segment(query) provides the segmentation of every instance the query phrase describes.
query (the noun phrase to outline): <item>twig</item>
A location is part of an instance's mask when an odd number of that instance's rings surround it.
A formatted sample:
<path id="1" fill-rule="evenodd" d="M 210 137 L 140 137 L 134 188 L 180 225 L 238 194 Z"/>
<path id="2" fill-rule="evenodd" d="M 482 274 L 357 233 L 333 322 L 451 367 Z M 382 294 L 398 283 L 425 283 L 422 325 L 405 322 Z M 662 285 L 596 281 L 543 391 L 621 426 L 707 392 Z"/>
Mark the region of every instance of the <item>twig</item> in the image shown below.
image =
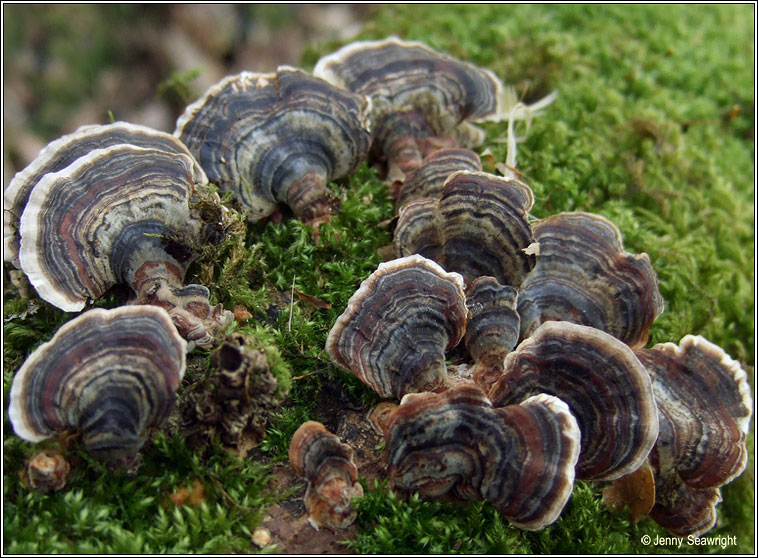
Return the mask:
<path id="1" fill-rule="evenodd" d="M 235 501 L 225 490 L 221 482 L 215 478 L 208 474 L 208 478 L 215 484 L 217 488 L 226 499 L 233 505 L 240 509 L 247 511 L 253 511 L 258 508 L 255 508 L 244 506 Z"/>
<path id="2" fill-rule="evenodd" d="M 288 332 L 291 332 L 291 326 L 293 310 L 294 302 L 294 297 L 295 283 L 296 275 L 293 275 L 293 279 L 291 291 L 291 296 L 290 311 L 288 321 Z"/>

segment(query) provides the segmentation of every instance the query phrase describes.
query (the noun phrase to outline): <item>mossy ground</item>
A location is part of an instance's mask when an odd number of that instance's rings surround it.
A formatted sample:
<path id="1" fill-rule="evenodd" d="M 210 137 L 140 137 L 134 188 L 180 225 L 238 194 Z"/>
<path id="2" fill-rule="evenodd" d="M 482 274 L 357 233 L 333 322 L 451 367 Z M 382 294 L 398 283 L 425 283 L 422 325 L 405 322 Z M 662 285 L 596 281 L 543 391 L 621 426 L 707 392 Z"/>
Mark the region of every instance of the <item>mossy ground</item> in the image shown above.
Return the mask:
<path id="1" fill-rule="evenodd" d="M 379 6 L 359 38 L 380 38 L 391 34 L 426 42 L 430 46 L 492 69 L 531 101 L 557 88 L 560 96 L 532 125 L 518 152 L 518 167 L 535 193 L 535 218 L 567 210 L 591 211 L 605 215 L 620 227 L 627 251 L 648 253 L 659 278 L 666 309 L 653 326 L 650 343 L 677 342 L 687 333 L 704 335 L 741 362 L 754 386 L 754 6 L 514 5 Z M 4 414 L 4 553 L 250 552 L 249 538 L 266 504 L 278 498 L 267 484 L 267 464 L 230 458 L 219 448 L 207 462 L 186 449 L 181 438 L 163 434 L 147 447 L 144 464 L 136 477 L 110 475 L 73 448 L 70 455 L 80 463 L 66 490 L 46 496 L 28 490 L 18 478 L 24 460 L 34 449 L 14 436 Z M 351 397 L 369 404 L 376 398 L 353 377 L 336 369 L 323 350 L 326 334 L 356 288 L 380 261 L 376 250 L 390 242 L 390 232 L 380 224 L 392 216 L 392 205 L 374 171 L 366 168 L 332 186 L 343 200 L 340 214 L 315 237 L 312 230 L 291 219 L 251 227 L 245 237 L 219 251 L 215 265 L 198 263 L 195 273 L 211 280 L 214 296 L 228 307 L 243 304 L 254 316 L 245 326 L 274 347 L 295 376 L 289 402 L 274 419 L 262 452 L 271 462 L 284 460 L 290 436 L 303 420 L 318 417 L 317 403 L 324 386 L 338 383 Z M 745 474 L 724 489 L 718 525 L 708 536 L 734 536 L 735 545 L 659 546 L 642 544 L 642 537 L 667 534 L 647 519 L 635 525 L 622 515 L 611 515 L 601 504 L 598 487 L 580 482 L 559 521 L 535 534 L 513 528 L 486 504 L 451 505 L 399 499 L 382 484 L 368 486 L 360 508 L 357 538 L 347 543 L 350 551 L 372 553 L 563 553 L 754 552 L 754 445 L 752 432 L 749 439 L 751 457 Z M 26 307 L 6 286 L 4 305 L 4 398 L 6 410 L 11 377 L 28 353 L 69 318 L 41 303 L 39 311 L 21 316 Z M 497 161 L 505 160 L 505 123 L 486 124 L 487 142 Z M 171 497 L 197 480 L 204 486 L 204 500 L 196 506 L 174 504 Z M 303 66 L 308 68 L 335 43 L 304 53 Z"/>

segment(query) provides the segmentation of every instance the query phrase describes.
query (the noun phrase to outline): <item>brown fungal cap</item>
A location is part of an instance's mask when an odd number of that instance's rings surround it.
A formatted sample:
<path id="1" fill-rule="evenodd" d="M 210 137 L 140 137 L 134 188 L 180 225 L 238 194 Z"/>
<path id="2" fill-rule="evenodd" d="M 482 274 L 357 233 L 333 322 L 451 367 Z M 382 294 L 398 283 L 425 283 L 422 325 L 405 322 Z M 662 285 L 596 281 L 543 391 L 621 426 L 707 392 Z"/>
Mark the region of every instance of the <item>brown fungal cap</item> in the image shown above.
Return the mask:
<path id="1" fill-rule="evenodd" d="M 64 488 L 71 470 L 70 465 L 64 456 L 60 451 L 52 450 L 42 450 L 34 455 L 29 461 L 27 465 L 27 472 L 29 484 L 32 488 L 44 493 L 60 490 Z"/>
<path id="2" fill-rule="evenodd" d="M 670 532 L 678 536 L 699 536 L 707 532 L 715 526 L 718 518 L 716 507 L 722 500 L 720 488 L 707 488 L 701 489 L 693 488 L 684 483 L 674 475 L 664 475 L 656 474 L 656 502 L 650 513 L 650 518 Z"/>
<path id="3" fill-rule="evenodd" d="M 600 329 L 615 336 L 634 348 L 640 348 L 647 342 L 650 325 L 663 310 L 663 300 L 658 288 L 658 281 L 647 254 L 630 254 L 624 251 L 620 233 L 616 226 L 604 217 L 588 213 L 568 212 L 554 215 L 533 224 L 535 243 L 529 250 L 537 254 L 536 265 L 526 278 L 520 290 L 518 309 L 521 316 L 522 338 L 528 337 L 540 324 L 550 320 L 563 320 Z"/>
<path id="4" fill-rule="evenodd" d="M 520 319 L 516 309 L 517 291 L 509 286 L 500 285 L 494 278 L 485 276 L 476 279 L 468 287 L 466 293 L 466 303 L 471 316 L 466 329 L 464 340 L 466 348 L 476 364 L 474 372 L 474 381 L 486 390 L 502 374 L 504 357 L 516 347 L 519 337 Z"/>
<path id="5" fill-rule="evenodd" d="M 231 191 L 248 212 L 249 220 L 256 222 L 271 214 L 280 202 L 289 205 L 297 217 L 307 223 L 316 223 L 327 219 L 338 203 L 327 187 L 328 181 L 344 176 L 356 170 L 366 157 L 370 141 L 366 123 L 367 99 L 338 89 L 295 68 L 280 67 L 277 72 L 267 74 L 246 72 L 226 78 L 206 92 L 204 96 L 188 107 L 177 123 L 175 134 L 188 146 L 208 175 L 209 179 L 223 190 Z"/>
<path id="6" fill-rule="evenodd" d="M 394 239 L 397 257 L 417 253 L 435 260 L 446 269 L 462 274 L 467 283 L 480 276 L 493 276 L 499 283 L 518 287 L 534 264 L 534 257 L 524 251 L 534 240 L 527 216 L 534 200 L 532 190 L 523 183 L 482 172 L 458 171 L 447 177 L 440 200 L 425 198 L 413 200 L 401 208 Z"/>
<path id="7" fill-rule="evenodd" d="M 206 286 L 182 284 L 186 270 L 197 254 L 197 245 L 218 243 L 223 237 L 223 210 L 217 197 L 207 192 L 204 175 L 190 155 L 120 144 L 91 152 L 79 158 L 63 170 L 43 176 L 31 192 L 20 222 L 21 241 L 19 259 L 23 270 L 40 296 L 63 311 L 80 311 L 87 301 L 99 297 L 115 284 L 128 284 L 136 294 L 135 302 L 159 305 L 169 310 L 182 334 L 199 345 L 210 345 L 213 333 L 229 324 L 231 314 L 210 306 Z M 216 211 L 197 209 L 199 199 Z"/>
<path id="8" fill-rule="evenodd" d="M 667 343 L 635 352 L 650 374 L 660 422 L 660 433 L 652 458 L 656 479 L 656 505 L 651 516 L 660 524 L 678 534 L 702 534 L 715 524 L 716 489 L 728 483 L 744 471 L 748 457 L 746 442 L 752 411 L 752 401 L 745 371 L 720 348 L 700 336 L 686 335 L 678 345 Z M 709 501 L 709 518 L 703 515 L 701 503 Z"/>
<path id="9" fill-rule="evenodd" d="M 406 393 L 433 389 L 446 382 L 445 352 L 458 344 L 464 334 L 467 317 L 462 277 L 456 273 L 448 273 L 432 261 L 417 255 L 413 255 L 380 264 L 377 270 L 368 277 L 350 299 L 346 309 L 332 327 L 326 342 L 326 350 L 334 362 L 342 368 L 350 371 L 384 398 L 400 398 Z"/>
<path id="10" fill-rule="evenodd" d="M 127 144 L 140 147 L 158 149 L 169 153 L 191 155 L 186 147 L 172 135 L 147 127 L 124 122 L 117 122 L 106 125 L 89 125 L 80 127 L 73 133 L 63 136 L 47 145 L 27 167 L 15 175 L 4 193 L 3 229 L 4 241 L 4 260 L 20 268 L 18 259 L 19 241 L 18 226 L 25 206 L 33 189 L 44 175 L 62 170 L 80 158 L 95 150 L 121 144 Z M 198 181 L 205 182 L 204 174 L 199 165 L 195 164 Z"/>
<path id="11" fill-rule="evenodd" d="M 371 98 L 371 130 L 375 140 L 372 149 L 378 158 L 385 157 L 389 160 L 389 179 L 401 178 L 403 174 L 417 167 L 421 163 L 426 141 L 432 138 L 448 135 L 465 120 L 478 120 L 502 113 L 503 86 L 499 79 L 490 71 L 435 51 L 422 43 L 403 41 L 394 36 L 384 40 L 354 42 L 319 60 L 313 74 L 338 86 Z M 432 140 L 432 145 L 439 147 L 439 141 Z"/>
<path id="12" fill-rule="evenodd" d="M 479 156 L 472 150 L 461 148 L 442 148 L 431 153 L 426 157 L 418 168 L 408 173 L 396 194 L 396 210 L 412 199 L 426 197 L 439 199 L 442 195 L 442 188 L 449 175 L 459 170 L 482 171 L 482 166 Z"/>
<path id="13" fill-rule="evenodd" d="M 389 475 L 395 486 L 404 490 L 420 492 L 421 497 L 435 499 L 450 493 L 467 500 L 488 500 L 505 516 L 517 526 L 527 529 L 539 529 L 557 519 L 573 488 L 574 470 L 578 454 L 580 434 L 577 424 L 566 405 L 557 398 L 544 394 L 502 409 L 495 409 L 479 387 L 472 385 L 459 385 L 439 394 L 425 393 L 405 397 L 387 424 L 387 446 L 389 454 Z"/>
<path id="14" fill-rule="evenodd" d="M 115 465 L 127 465 L 132 462 L 143 443 L 150 428 L 161 425 L 172 409 L 176 391 L 185 369 L 186 342 L 179 336 L 169 316 L 163 309 L 149 306 L 127 306 L 111 310 L 95 309 L 87 312 L 65 324 L 50 341 L 40 346 L 30 355 L 14 377 L 10 395 L 9 418 L 16 434 L 26 440 L 37 442 L 61 432 L 72 430 L 81 431 L 83 447 L 96 457 Z"/>
<path id="15" fill-rule="evenodd" d="M 309 514 L 309 519 L 314 527 L 325 526 L 334 529 L 343 529 L 352 524 L 356 516 L 353 500 L 363 496 L 362 486 L 357 481 L 357 470 L 353 462 L 353 451 L 348 445 L 341 442 L 337 436 L 327 431 L 323 424 L 313 421 L 307 421 L 298 428 L 291 441 L 289 451 L 289 460 L 297 474 L 305 478 L 308 482 L 304 501 Z"/>
<path id="16" fill-rule="evenodd" d="M 686 335 L 677 347 L 673 342 L 657 345 L 652 349 L 642 349 L 635 353 L 649 371 L 661 423 L 661 437 L 657 447 L 662 468 L 674 467 L 683 480 L 695 488 L 717 487 L 729 482 L 744 471 L 747 461 L 746 439 L 752 412 L 752 401 L 745 371 L 720 348 L 700 336 Z"/>
<path id="17" fill-rule="evenodd" d="M 537 393 L 548 393 L 564 400 L 576 418 L 582 433 L 582 445 L 577 471 L 577 478 L 599 480 L 613 480 L 639 468 L 650 452 L 658 434 L 657 412 L 648 374 L 630 348 L 615 338 L 597 329 L 565 322 L 546 322 L 505 358 L 503 375 L 493 386 L 488 396 L 497 407 L 515 403 Z"/>

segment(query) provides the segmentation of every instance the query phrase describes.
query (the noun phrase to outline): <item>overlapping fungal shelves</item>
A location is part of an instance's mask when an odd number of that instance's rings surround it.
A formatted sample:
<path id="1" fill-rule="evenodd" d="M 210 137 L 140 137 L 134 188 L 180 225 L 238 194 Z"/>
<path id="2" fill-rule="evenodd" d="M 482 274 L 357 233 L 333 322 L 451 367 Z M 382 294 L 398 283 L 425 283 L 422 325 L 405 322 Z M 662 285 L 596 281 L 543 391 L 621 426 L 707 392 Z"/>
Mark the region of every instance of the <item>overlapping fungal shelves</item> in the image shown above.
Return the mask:
<path id="1" fill-rule="evenodd" d="M 467 123 L 495 116 L 503 112 L 503 86 L 499 78 L 490 71 L 436 51 L 421 43 L 391 37 L 383 40 L 354 42 L 319 60 L 314 69 L 315 75 L 349 91 L 367 96 L 371 99 L 372 160 L 386 162 L 389 180 L 403 180 L 406 174 L 420 166 L 425 155 L 439 147 L 468 147 L 483 140 L 483 134 L 472 132 Z"/>
<path id="2" fill-rule="evenodd" d="M 318 227 L 340 209 L 328 182 L 352 174 L 367 160 L 383 168 L 395 203 L 394 256 L 364 279 L 329 332 L 325 348 L 334 365 L 353 374 L 385 400 L 369 418 L 386 439 L 387 474 L 394 487 L 432 499 L 486 500 L 518 528 L 538 530 L 558 520 L 578 479 L 614 482 L 603 494 L 608 502 L 623 505 L 635 489 L 644 495 L 632 514 L 650 517 L 675 535 L 702 535 L 714 526 L 721 488 L 745 470 L 752 403 L 745 371 L 721 349 L 698 335 L 646 349 L 650 328 L 665 306 L 649 256 L 625 252 L 619 229 L 605 217 L 579 211 L 532 219 L 533 192 L 510 167 L 500 176 L 482 171 L 481 157 L 470 149 L 485 139 L 472 122 L 509 118 L 509 163 L 515 162 L 513 120 L 525 115 L 493 72 L 436 51 L 423 44 L 393 38 L 352 43 L 318 61 L 313 75 L 289 66 L 267 73 L 244 72 L 223 79 L 187 108 L 171 135 L 126 123 L 84 127 L 51 143 L 10 184 L 4 194 L 4 260 L 24 273 L 40 297 L 64 311 L 78 312 L 119 283 L 132 288 L 131 306 L 82 312 L 30 355 L 14 377 L 8 413 L 16 435 L 33 442 L 76 430 L 86 451 L 115 467 L 130 467 L 153 430 L 164 425 L 184 373 L 187 349 L 214 347 L 233 315 L 210 303 L 207 287 L 183 283 L 201 245 L 218 245 L 225 236 L 228 213 L 210 183 L 232 193 L 251 224 L 275 217 L 286 207 L 305 224 Z M 183 432 L 204 443 L 219 438 L 243 455 L 262 438 L 261 414 L 280 402 L 263 354 L 246 349 L 243 337 L 229 336 L 211 357 L 219 378 L 197 384 L 182 400 Z M 307 421 L 294 433 L 289 450 L 290 465 L 307 483 L 304 501 L 312 526 L 343 530 L 356 519 L 355 500 L 363 495 L 351 448 L 319 422 Z M 29 462 L 28 482 L 42 491 L 61 489 L 70 470 L 63 454 L 39 453 Z"/>
<path id="3" fill-rule="evenodd" d="M 183 336 L 194 345 L 210 347 L 214 339 L 231 321 L 231 313 L 210 304 L 208 288 L 202 285 L 183 284 L 187 268 L 198 255 L 200 246 L 219 244 L 224 238 L 228 211 L 209 187 L 205 173 L 184 146 L 169 134 L 123 123 L 87 127 L 56 141 L 15 178 L 6 193 L 11 208 L 5 215 L 13 218 L 5 237 L 11 259 L 21 269 L 41 298 L 64 311 L 78 312 L 116 285 L 127 285 L 132 291 L 131 303 L 158 305 L 168 310 Z"/>

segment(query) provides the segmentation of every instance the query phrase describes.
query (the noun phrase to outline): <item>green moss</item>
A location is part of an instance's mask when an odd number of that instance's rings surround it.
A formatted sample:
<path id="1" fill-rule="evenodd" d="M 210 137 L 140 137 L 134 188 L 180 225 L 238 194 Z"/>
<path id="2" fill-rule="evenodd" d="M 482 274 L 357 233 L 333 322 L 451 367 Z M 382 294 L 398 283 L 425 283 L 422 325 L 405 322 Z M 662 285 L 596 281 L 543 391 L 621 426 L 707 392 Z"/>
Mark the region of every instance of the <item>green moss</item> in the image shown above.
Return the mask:
<path id="1" fill-rule="evenodd" d="M 25 488 L 16 475 L 7 475 L 4 484 L 5 528 L 15 536 L 5 539 L 4 552 L 11 554 L 44 554 L 49 553 L 98 554 L 226 553 L 250 550 L 249 536 L 261 518 L 261 507 L 275 498 L 266 491 L 267 468 L 253 462 L 242 462 L 219 450 L 208 462 L 202 463 L 198 456 L 188 451 L 181 437 L 168 438 L 160 436 L 145 455 L 145 461 L 138 476 L 132 478 L 122 474 L 112 474 L 83 454 L 70 453 L 70 460 L 81 462 L 74 469 L 67 488 L 63 491 L 47 495 Z M 170 498 L 183 488 L 195 486 L 202 485 L 203 496 L 196 505 L 175 505 Z"/>

